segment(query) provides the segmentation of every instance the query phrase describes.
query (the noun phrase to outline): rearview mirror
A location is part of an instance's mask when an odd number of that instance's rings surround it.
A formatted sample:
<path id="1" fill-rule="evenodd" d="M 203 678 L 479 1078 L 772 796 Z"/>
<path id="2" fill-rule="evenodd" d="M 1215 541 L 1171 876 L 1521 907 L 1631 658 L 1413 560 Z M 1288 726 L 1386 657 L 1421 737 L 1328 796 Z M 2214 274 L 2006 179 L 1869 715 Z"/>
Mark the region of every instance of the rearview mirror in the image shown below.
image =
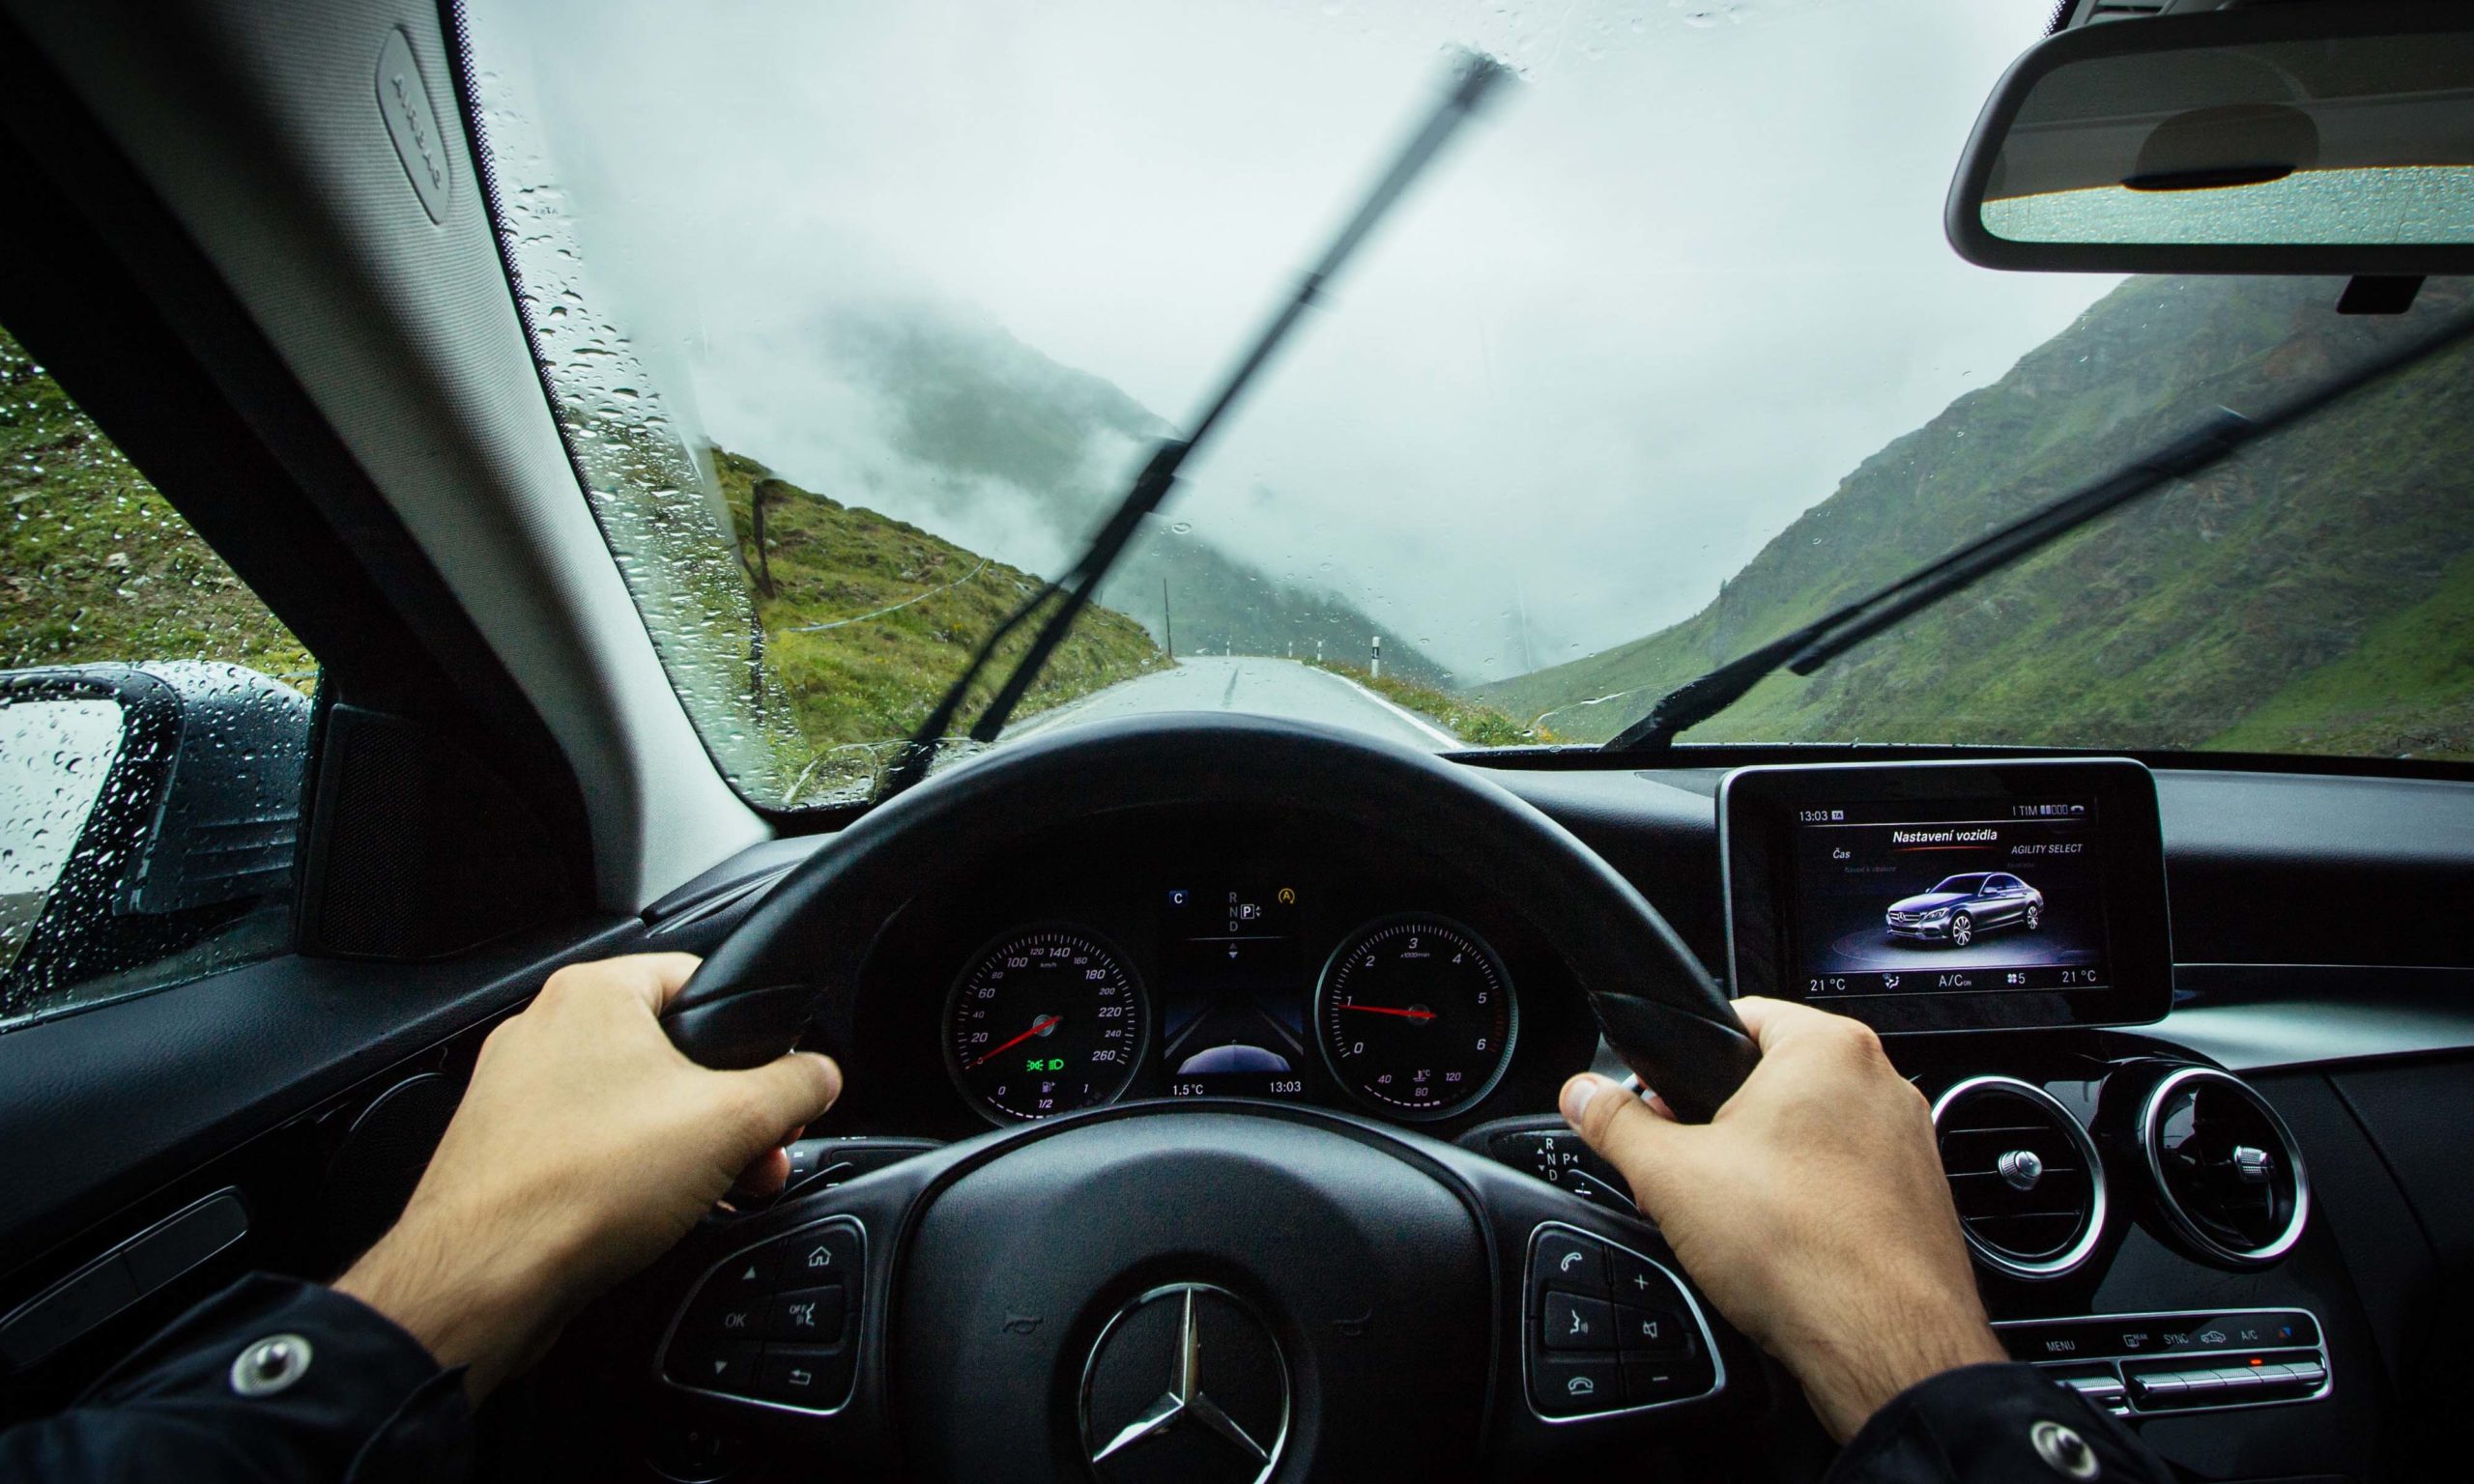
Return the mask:
<path id="1" fill-rule="evenodd" d="M 95 980 L 151 966 L 228 934 L 251 915 L 287 914 L 310 729 L 310 702 L 301 693 L 245 668 L 227 664 L 173 663 L 143 666 L 97 665 L 0 673 L 0 835 L 11 846 L 0 854 L 0 1025 L 139 986 L 95 992 Z M 156 969 L 142 986 L 171 982 Z"/>
<path id="2" fill-rule="evenodd" d="M 1962 159 L 1945 210 L 1945 231 L 1962 258 L 1995 269 L 2089 271 L 2416 276 L 2474 271 L 2474 6 L 2287 4 L 2087 24 L 2046 39 L 2011 67 L 1987 103 Z"/>

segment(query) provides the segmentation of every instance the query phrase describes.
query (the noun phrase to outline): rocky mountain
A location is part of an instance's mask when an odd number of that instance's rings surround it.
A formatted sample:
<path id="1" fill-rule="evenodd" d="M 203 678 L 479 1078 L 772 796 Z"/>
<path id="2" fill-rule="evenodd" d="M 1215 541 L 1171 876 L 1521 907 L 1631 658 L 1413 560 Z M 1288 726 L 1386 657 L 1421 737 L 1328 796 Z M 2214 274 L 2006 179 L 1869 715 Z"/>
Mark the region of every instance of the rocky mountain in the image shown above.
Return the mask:
<path id="1" fill-rule="evenodd" d="M 1779 675 L 1689 735 L 1692 740 L 1948 741 L 2474 756 L 2474 349 L 2461 345 L 2118 514 L 1879 637 L 1808 679 Z M 2466 307 L 2466 281 L 2432 281 L 2408 316 L 2338 317 L 2339 280 L 2130 278 L 2004 375 L 1873 455 L 1762 550 L 1703 611 L 1681 623 L 1580 660 L 1479 689 L 1481 698 L 1567 736 L 1604 738 L 1643 712 L 1660 692 L 2101 474 L 2220 405 L 2257 412 L 2373 350 Z"/>

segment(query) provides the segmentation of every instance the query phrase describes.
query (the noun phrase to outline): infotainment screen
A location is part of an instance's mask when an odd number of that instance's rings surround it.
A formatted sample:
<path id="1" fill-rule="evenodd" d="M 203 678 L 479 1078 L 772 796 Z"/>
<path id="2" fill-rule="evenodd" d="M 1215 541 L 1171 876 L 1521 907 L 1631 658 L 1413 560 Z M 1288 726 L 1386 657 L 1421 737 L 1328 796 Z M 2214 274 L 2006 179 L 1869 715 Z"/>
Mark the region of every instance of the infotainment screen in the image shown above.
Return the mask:
<path id="1" fill-rule="evenodd" d="M 1905 801 L 1859 800 L 1800 810 L 1794 843 L 1798 891 L 1791 928 L 1800 992 L 1807 997 L 2101 986 L 2108 982 L 2106 918 L 2097 850 L 2103 821 L 2098 800 L 2077 797 L 2052 800 L 1979 799 L 1921 810 Z"/>
<path id="2" fill-rule="evenodd" d="M 2159 1017 L 2170 1003 L 2170 955 L 2152 780 L 2139 763 L 2114 760 L 1748 768 L 1729 777 L 1721 792 L 1734 987 L 1835 1008 L 1890 1031 L 2140 1022 Z"/>

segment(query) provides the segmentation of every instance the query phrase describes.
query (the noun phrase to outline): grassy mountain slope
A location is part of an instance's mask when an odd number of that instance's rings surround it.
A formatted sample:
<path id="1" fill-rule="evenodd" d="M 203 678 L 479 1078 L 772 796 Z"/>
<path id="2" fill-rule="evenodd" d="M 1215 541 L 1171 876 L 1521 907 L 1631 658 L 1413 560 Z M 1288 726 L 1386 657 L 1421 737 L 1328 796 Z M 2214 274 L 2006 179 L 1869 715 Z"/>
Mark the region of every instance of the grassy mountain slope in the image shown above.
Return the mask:
<path id="1" fill-rule="evenodd" d="M 791 707 L 791 722 L 818 762 L 798 784 L 794 804 L 865 780 L 890 754 L 888 745 L 909 735 L 987 634 L 1039 585 L 1038 579 L 901 522 L 789 485 L 752 459 L 716 449 L 712 460 L 752 580 L 760 567 L 753 541 L 753 500 L 760 485 L 765 490 L 766 551 L 762 566 L 773 579 L 770 596 L 756 588 L 766 659 Z M 1087 610 L 1017 712 L 1022 717 L 1168 663 L 1141 627 L 1118 613 Z M 977 692 L 966 717 L 988 699 L 1006 666 L 999 662 Z"/>
<path id="2" fill-rule="evenodd" d="M 1691 734 L 1694 739 L 1959 741 L 2467 755 L 2474 701 L 2468 695 L 2464 556 L 2474 550 L 2474 353 L 2460 348 L 2097 526 L 1875 640 L 1809 680 L 1778 676 Z M 2373 347 L 2464 305 L 2466 284 L 2434 282 L 2404 320 L 2340 320 L 2330 280 L 2130 279 L 2006 374 L 1873 456 L 1763 550 L 1699 614 L 1670 628 L 1583 660 L 1480 689 L 1483 699 L 1568 735 L 1602 738 L 1644 710 L 1659 692 L 2088 479 L 2219 405 L 2269 407 Z"/>
<path id="3" fill-rule="evenodd" d="M 1108 381 L 1056 362 L 992 325 L 922 305 L 905 309 L 835 316 L 825 337 L 835 357 L 884 403 L 895 451 L 911 471 L 926 478 L 925 500 L 953 509 L 990 497 L 982 481 L 1000 480 L 1006 497 L 1025 499 L 1040 524 L 1074 547 L 1111 510 L 1133 465 L 1172 427 Z M 1175 638 L 1179 650 L 1310 656 L 1318 640 L 1333 657 L 1363 655 L 1372 636 L 1381 634 L 1387 667 L 1420 679 L 1442 681 L 1445 672 L 1409 639 L 1325 587 L 1281 580 L 1163 520 L 1138 532 L 1098 594 L 1102 602 L 1137 617 L 1158 641 Z"/>
<path id="4" fill-rule="evenodd" d="M 0 669 L 106 661 L 210 659 L 236 662 L 308 687 L 317 663 L 14 339 L 0 335 Z M 983 637 L 1037 580 L 891 519 L 778 484 L 767 502 L 769 561 L 775 591 L 757 603 L 778 686 L 759 693 L 785 698 L 809 766 L 800 801 L 864 781 L 894 741 L 907 735 Z M 1100 609 L 1085 614 L 1021 709 L 1026 715 L 1167 663 L 1139 624 Z M 748 563 L 751 491 L 768 472 L 753 461 L 717 450 L 713 461 Z M 877 617 L 808 632 L 806 628 L 902 603 L 925 591 L 930 595 Z"/>
<path id="5" fill-rule="evenodd" d="M 17 342 L 0 330 L 0 669 L 109 661 L 206 659 L 238 662 L 306 688 L 314 679 L 315 662 Z"/>
<path id="6" fill-rule="evenodd" d="M 2236 750 L 2270 751 L 2288 748 L 2332 753 L 2409 752 L 2419 756 L 2474 756 L 2474 555 L 2454 561 L 2433 595 L 2373 625 L 2350 654 L 2310 671 L 2259 704 L 2249 716 L 2213 740 L 2213 745 Z"/>

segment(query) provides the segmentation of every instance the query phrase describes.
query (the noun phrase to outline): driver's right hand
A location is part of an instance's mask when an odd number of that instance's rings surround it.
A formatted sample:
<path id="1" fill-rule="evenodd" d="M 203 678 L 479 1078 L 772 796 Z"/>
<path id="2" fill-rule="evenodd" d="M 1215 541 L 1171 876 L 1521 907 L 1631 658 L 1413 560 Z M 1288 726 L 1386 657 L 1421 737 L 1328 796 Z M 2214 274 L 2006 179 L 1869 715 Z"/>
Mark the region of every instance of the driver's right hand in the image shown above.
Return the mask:
<path id="1" fill-rule="evenodd" d="M 1576 1075 L 1562 1089 L 1561 1112 L 1592 1147 L 1616 1166 L 1700 1289 L 1728 1319 L 1796 1374 L 1822 1423 L 1842 1442 L 1884 1404 L 1913 1384 L 1959 1365 L 2005 1359 L 1979 1299 L 1924 1099 L 1891 1066 L 1873 1031 L 1854 1020 L 1784 1002 L 1748 997 L 1734 1006 L 1763 1052 L 1758 1068 L 1706 1127 L 1681 1124 L 1655 1099 L 1645 1101 L 1601 1076 Z"/>

